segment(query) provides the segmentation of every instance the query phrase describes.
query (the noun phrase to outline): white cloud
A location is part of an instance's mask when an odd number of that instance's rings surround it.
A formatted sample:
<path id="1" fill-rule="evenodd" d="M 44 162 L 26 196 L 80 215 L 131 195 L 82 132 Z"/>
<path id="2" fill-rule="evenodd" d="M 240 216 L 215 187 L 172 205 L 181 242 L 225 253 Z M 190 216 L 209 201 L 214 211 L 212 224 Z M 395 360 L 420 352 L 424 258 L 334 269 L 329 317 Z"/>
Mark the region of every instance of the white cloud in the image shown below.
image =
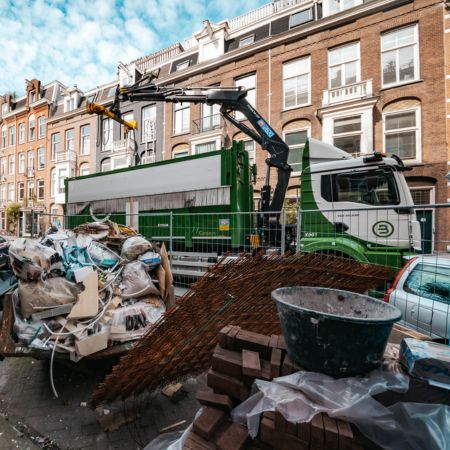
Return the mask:
<path id="1" fill-rule="evenodd" d="M 202 21 L 206 18 L 215 21 L 233 17 L 268 2 L 270 0 L 250 0 L 245 3 L 234 1 L 211 0 L 112 0 L 0 0 L 0 93 L 15 91 L 20 95 L 24 92 L 24 78 L 37 78 L 46 83 L 57 79 L 68 85 L 76 84 L 83 89 L 88 89 L 115 79 L 118 61 L 127 62 L 183 40 L 202 27 Z"/>

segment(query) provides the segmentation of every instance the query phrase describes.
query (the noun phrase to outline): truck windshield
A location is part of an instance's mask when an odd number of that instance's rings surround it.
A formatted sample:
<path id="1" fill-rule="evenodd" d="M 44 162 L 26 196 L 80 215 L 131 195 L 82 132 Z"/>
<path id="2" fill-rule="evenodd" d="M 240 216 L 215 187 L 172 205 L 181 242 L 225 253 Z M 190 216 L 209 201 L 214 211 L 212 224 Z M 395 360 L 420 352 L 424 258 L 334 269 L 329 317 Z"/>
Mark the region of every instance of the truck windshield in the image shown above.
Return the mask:
<path id="1" fill-rule="evenodd" d="M 396 205 L 400 202 L 394 174 L 389 170 L 382 170 L 378 169 L 366 171 L 347 173 L 341 173 L 322 176 L 322 197 L 326 200 L 332 202 L 352 202 L 375 206 L 384 205 Z"/>

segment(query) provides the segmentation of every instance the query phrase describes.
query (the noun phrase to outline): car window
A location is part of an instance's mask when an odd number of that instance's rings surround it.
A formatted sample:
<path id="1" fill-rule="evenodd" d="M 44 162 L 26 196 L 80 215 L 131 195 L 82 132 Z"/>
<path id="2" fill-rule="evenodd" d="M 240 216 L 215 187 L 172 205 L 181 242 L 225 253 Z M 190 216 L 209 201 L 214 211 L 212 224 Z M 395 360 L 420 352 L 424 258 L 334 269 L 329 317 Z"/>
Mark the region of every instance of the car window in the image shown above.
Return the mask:
<path id="1" fill-rule="evenodd" d="M 408 277 L 404 285 L 404 291 L 415 294 L 431 300 L 434 300 L 450 304 L 450 267 L 446 267 L 434 265 L 417 264 Z"/>

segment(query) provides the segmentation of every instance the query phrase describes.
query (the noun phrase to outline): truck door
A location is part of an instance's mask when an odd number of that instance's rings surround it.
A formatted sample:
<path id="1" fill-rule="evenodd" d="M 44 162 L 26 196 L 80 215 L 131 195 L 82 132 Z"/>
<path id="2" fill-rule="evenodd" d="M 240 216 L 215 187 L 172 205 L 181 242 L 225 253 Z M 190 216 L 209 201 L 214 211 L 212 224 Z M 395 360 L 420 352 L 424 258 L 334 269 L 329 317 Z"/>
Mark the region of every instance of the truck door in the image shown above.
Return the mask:
<path id="1" fill-rule="evenodd" d="M 351 171 L 336 172 L 329 175 L 322 175 L 322 196 L 329 204 L 332 211 L 324 213 L 329 221 L 333 224 L 337 232 L 344 232 L 348 235 L 370 245 L 379 245 L 397 247 L 409 247 L 409 237 L 410 211 L 404 211 L 400 208 L 386 208 L 401 205 L 401 198 L 393 171 L 388 167 L 381 168 L 375 167 L 368 169 L 355 169 Z"/>

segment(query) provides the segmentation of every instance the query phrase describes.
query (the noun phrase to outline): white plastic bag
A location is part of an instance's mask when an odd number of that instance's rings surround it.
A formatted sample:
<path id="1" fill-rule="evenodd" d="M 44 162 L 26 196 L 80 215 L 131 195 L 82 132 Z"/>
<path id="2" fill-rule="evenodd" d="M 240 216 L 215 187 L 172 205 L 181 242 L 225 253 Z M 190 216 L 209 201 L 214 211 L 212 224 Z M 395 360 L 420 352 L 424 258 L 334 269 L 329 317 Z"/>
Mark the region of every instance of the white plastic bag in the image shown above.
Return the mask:
<path id="1" fill-rule="evenodd" d="M 127 260 L 132 261 L 136 259 L 141 255 L 150 250 L 152 250 L 152 246 L 149 241 L 147 241 L 144 237 L 140 236 L 134 236 L 125 240 L 122 247 L 121 256 Z"/>
<path id="2" fill-rule="evenodd" d="M 155 286 L 146 270 L 144 264 L 139 261 L 134 261 L 125 265 L 122 274 L 122 280 L 120 285 L 121 293 L 123 299 L 136 298 L 152 294 L 155 295 L 159 295 L 159 291 Z"/>
<path id="3" fill-rule="evenodd" d="M 161 257 L 159 254 L 152 251 L 147 251 L 147 252 L 139 256 L 138 259 L 140 261 L 150 270 L 152 270 L 156 268 L 160 265 L 161 261 Z"/>

